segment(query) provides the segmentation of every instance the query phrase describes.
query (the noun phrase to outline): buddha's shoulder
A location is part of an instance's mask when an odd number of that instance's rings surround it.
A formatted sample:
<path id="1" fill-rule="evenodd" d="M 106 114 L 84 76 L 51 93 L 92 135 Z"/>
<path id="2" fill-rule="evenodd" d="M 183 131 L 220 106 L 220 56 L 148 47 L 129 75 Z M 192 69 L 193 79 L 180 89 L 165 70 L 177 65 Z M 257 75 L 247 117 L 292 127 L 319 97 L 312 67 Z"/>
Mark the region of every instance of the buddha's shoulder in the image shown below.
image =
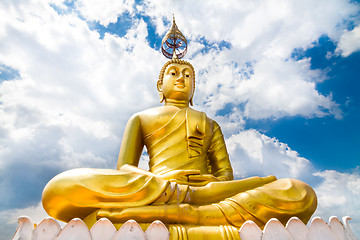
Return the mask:
<path id="1" fill-rule="evenodd" d="M 184 109 L 180 109 L 176 107 L 170 106 L 161 106 L 159 107 L 151 108 L 134 114 L 132 117 L 138 119 L 142 121 L 146 121 L 158 119 L 162 119 L 164 120 L 173 117 L 173 116 L 181 111 L 187 111 L 189 115 L 193 116 L 196 118 L 202 117 L 205 120 L 212 122 L 213 120 L 206 115 L 206 113 L 194 109 L 189 107 Z"/>
<path id="2" fill-rule="evenodd" d="M 155 122 L 163 120 L 165 120 L 175 114 L 179 111 L 179 109 L 175 107 L 161 106 L 159 107 L 151 108 L 134 114 L 131 118 L 133 120 L 138 120 L 143 123 L 150 122 Z"/>
<path id="3" fill-rule="evenodd" d="M 147 109 L 143 111 L 139 112 L 133 115 L 140 117 L 141 118 L 149 118 L 156 117 L 162 115 L 173 114 L 177 112 L 178 110 L 179 109 L 163 106 L 159 106 L 161 107 L 158 107 Z"/>

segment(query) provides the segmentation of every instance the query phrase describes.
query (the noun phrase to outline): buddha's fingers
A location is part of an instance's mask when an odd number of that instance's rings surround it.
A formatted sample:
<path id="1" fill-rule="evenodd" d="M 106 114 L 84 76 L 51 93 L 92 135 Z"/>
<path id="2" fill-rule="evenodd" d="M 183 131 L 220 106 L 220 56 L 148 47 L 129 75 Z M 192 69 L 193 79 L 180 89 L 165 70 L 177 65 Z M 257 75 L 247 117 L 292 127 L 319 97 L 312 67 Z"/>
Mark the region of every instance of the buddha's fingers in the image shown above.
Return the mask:
<path id="1" fill-rule="evenodd" d="M 205 182 L 203 181 L 212 182 L 220 181 L 219 179 L 214 176 L 210 174 L 204 174 L 200 175 L 191 175 L 188 177 L 190 182 Z"/>

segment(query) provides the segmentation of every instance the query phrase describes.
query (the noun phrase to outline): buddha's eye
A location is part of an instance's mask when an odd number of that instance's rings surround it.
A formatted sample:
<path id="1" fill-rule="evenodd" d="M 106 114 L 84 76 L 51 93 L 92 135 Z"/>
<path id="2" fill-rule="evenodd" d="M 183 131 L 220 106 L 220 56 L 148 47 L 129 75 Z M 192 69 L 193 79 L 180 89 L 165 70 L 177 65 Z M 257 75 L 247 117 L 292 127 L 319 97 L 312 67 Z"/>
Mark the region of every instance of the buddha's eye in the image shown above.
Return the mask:
<path id="1" fill-rule="evenodd" d="M 172 71 L 171 75 L 175 75 L 174 71 L 173 73 Z"/>

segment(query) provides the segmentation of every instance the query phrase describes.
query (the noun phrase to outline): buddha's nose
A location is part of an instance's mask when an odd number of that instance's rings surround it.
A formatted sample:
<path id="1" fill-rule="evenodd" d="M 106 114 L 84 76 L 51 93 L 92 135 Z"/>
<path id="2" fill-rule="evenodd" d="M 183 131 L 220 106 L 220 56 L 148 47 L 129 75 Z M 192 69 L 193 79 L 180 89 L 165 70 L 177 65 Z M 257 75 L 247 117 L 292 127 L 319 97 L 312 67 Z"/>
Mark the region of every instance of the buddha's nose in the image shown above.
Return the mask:
<path id="1" fill-rule="evenodd" d="M 179 76 L 179 78 L 175 81 L 178 82 L 184 82 L 184 76 L 181 72 Z"/>
<path id="2" fill-rule="evenodd" d="M 185 87 L 185 83 L 184 78 L 182 74 L 181 73 L 178 79 L 176 79 L 175 84 L 178 88 L 183 88 Z"/>

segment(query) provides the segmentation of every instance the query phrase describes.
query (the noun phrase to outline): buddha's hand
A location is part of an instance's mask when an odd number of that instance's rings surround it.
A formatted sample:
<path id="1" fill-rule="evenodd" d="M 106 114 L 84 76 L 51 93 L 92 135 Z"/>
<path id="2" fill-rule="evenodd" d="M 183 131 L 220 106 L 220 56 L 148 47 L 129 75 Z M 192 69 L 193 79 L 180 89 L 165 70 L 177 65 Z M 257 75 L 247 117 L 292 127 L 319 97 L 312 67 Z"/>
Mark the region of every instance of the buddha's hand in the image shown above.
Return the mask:
<path id="1" fill-rule="evenodd" d="M 220 180 L 214 176 L 210 174 L 200 174 L 200 170 L 175 170 L 162 175 L 161 174 L 161 178 L 181 184 L 183 184 L 187 185 L 189 184 L 202 186 L 200 185 L 205 185 L 210 182 L 215 182 Z"/>
<path id="2" fill-rule="evenodd" d="M 189 180 L 189 176 L 198 175 L 200 175 L 200 170 L 174 170 L 167 173 L 160 175 L 160 177 L 166 180 L 173 181 L 177 182 L 181 184 L 187 184 Z"/>
<path id="3" fill-rule="evenodd" d="M 215 182 L 220 181 L 219 178 L 215 177 L 214 175 L 208 174 L 200 174 L 198 175 L 189 175 L 189 181 L 192 182 L 207 182 L 207 183 L 211 182 Z"/>

